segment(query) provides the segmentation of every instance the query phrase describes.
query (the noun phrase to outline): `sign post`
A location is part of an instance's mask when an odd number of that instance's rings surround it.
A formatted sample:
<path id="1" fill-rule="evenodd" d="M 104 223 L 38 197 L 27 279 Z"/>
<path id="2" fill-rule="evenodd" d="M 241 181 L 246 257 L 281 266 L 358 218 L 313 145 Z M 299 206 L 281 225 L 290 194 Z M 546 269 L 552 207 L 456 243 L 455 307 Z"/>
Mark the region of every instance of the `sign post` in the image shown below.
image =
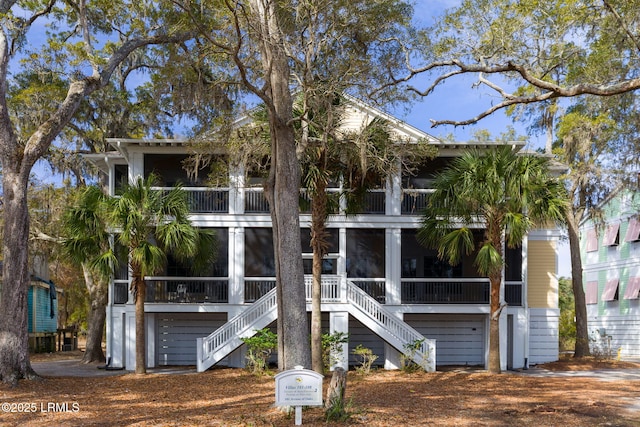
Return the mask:
<path id="1" fill-rule="evenodd" d="M 295 409 L 295 425 L 302 425 L 302 406 L 323 406 L 322 395 L 323 375 L 311 370 L 303 369 L 303 366 L 296 366 L 294 369 L 281 372 L 275 375 L 275 406 L 293 406 Z"/>

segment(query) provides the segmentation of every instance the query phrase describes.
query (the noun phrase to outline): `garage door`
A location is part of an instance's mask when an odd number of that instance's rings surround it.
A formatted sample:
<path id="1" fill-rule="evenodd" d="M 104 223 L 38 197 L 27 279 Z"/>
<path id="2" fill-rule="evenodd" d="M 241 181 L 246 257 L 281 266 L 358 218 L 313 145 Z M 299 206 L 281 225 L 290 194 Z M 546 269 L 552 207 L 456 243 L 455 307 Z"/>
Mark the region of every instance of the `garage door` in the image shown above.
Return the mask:
<path id="1" fill-rule="evenodd" d="M 404 321 L 410 325 L 427 338 L 436 340 L 436 365 L 484 365 L 485 341 L 485 317 L 481 315 L 446 315 L 424 314 L 405 314 Z"/>
<path id="2" fill-rule="evenodd" d="M 157 345 L 158 365 L 196 365 L 197 352 L 196 351 L 196 342 L 197 338 L 204 337 L 208 335 L 226 322 L 226 313 L 159 313 L 157 316 L 158 333 L 157 338 Z"/>

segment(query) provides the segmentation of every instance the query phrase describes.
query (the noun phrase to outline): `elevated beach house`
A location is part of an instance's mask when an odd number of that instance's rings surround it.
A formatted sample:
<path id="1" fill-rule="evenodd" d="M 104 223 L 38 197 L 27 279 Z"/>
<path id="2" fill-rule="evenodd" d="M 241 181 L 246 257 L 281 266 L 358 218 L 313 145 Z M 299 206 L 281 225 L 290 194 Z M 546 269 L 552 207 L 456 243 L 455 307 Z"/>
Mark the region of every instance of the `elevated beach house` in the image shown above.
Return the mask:
<path id="1" fill-rule="evenodd" d="M 458 155 L 471 148 L 484 149 L 496 144 L 443 142 L 364 103 L 350 99 L 344 125 L 356 130 L 376 119 L 384 119 L 402 140 L 423 141 L 437 148 L 437 157 L 424 162 L 412 176 L 396 175 L 381 188 L 368 192 L 365 206 L 355 215 L 345 215 L 342 210 L 328 219 L 331 246 L 323 264 L 322 314 L 325 331 L 349 333 L 349 344 L 343 347 L 343 365 L 356 363 L 352 351 L 359 343 L 373 350 L 386 369 L 398 368 L 404 347 L 425 338 L 419 352 L 425 365 L 486 365 L 488 352 L 489 282 L 473 267 L 473 254 L 454 267 L 439 259 L 435 250 L 422 247 L 415 239 L 434 175 Z M 188 193 L 195 225 L 215 229 L 219 243 L 217 260 L 205 274 L 194 278 L 170 258 L 162 275 L 147 277 L 146 324 L 148 368 L 163 365 L 195 365 L 202 371 L 214 365 L 243 366 L 245 348 L 240 338 L 258 329 L 275 325 L 276 317 L 271 219 L 261 183 L 246 177 L 242 170 L 229 171 L 229 187 L 213 188 L 204 185 L 204 174 L 192 180 L 182 166 L 191 151 L 189 140 L 111 139 L 112 152 L 86 156 L 109 176 L 111 195 L 117 195 L 120 184 L 154 172 L 159 175 L 165 189 L 180 181 Z M 558 359 L 558 342 L 557 229 L 544 229 L 532 231 L 517 249 L 509 249 L 506 256 L 504 298 L 509 306 L 502 312 L 501 345 L 503 368 L 517 368 Z M 134 309 L 127 268 L 117 271 L 109 290 L 107 321 L 107 354 L 113 367 L 135 368 Z M 302 247 L 306 275 L 311 273 L 311 254 L 309 233 L 310 213 L 303 210 L 300 215 Z M 307 276 L 307 294 L 310 298 L 311 279 Z M 522 149 L 521 143 L 510 143 L 516 151 Z M 478 241 L 483 230 L 477 229 Z"/>

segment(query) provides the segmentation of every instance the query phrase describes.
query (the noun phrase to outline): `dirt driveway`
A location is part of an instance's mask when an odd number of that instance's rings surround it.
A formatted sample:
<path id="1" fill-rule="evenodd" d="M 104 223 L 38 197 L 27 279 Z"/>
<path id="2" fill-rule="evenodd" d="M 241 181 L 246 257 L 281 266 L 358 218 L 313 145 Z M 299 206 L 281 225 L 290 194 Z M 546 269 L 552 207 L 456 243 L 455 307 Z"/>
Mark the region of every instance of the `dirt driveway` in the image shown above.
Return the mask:
<path id="1" fill-rule="evenodd" d="M 392 371 L 378 371 L 366 376 L 349 372 L 346 396 L 349 403 L 349 418 L 343 422 L 326 423 L 321 408 L 306 409 L 303 414 L 303 425 L 312 426 L 561 426 L 640 426 L 640 380 L 633 377 L 617 377 L 610 369 L 640 375 L 640 364 L 588 361 L 580 364 L 561 362 L 521 373 L 507 373 L 499 375 L 459 368 L 429 374 Z M 274 381 L 272 377 L 254 377 L 242 370 L 218 368 L 201 373 L 150 374 L 143 376 L 127 373 L 105 377 L 48 377 L 39 382 L 22 381 L 16 389 L 0 384 L 0 403 L 4 403 L 0 418 L 0 425 L 7 426 L 114 426 L 294 426 L 294 419 L 274 408 Z M 586 369 L 602 371 L 601 377 L 593 377 Z"/>

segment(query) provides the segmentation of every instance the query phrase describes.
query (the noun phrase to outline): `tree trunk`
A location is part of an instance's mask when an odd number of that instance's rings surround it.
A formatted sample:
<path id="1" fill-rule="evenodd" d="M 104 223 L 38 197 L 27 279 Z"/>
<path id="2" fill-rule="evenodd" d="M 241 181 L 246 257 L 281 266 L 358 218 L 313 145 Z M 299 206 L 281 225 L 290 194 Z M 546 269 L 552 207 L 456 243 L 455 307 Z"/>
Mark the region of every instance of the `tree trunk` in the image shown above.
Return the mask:
<path id="1" fill-rule="evenodd" d="M 144 304 L 146 296 L 146 285 L 143 279 L 139 268 L 132 266 L 132 288 L 134 292 L 135 316 L 135 357 L 136 361 L 135 372 L 137 374 L 146 374 L 146 338 L 145 319 Z"/>
<path id="2" fill-rule="evenodd" d="M 106 285 L 102 279 L 93 277 L 88 266 L 82 264 L 83 271 L 87 288 L 90 298 L 90 309 L 88 315 L 88 326 L 86 344 L 86 348 L 81 362 L 86 364 L 94 362 L 105 362 L 105 356 L 102 348 L 102 344 L 106 315 L 106 309 L 108 297 Z"/>
<path id="3" fill-rule="evenodd" d="M 500 276 L 492 276 L 490 278 L 490 317 L 489 340 L 489 350 L 488 371 L 497 374 L 501 373 L 500 352 L 500 314 L 501 310 L 500 297 L 500 289 L 502 281 Z"/>
<path id="4" fill-rule="evenodd" d="M 343 412 L 344 408 L 344 399 L 346 388 L 347 375 L 345 370 L 339 366 L 333 372 L 332 378 L 326 394 L 325 405 L 325 410 L 332 409 L 338 409 L 338 405 Z"/>
<path id="5" fill-rule="evenodd" d="M 571 267 L 572 277 L 572 286 L 575 304 L 576 330 L 576 340 L 574 357 L 582 357 L 590 355 L 587 317 L 586 300 L 583 285 L 583 270 L 580 249 L 580 245 L 578 223 L 573 212 L 568 210 L 567 217 L 567 226 L 570 248 Z"/>
<path id="6" fill-rule="evenodd" d="M 274 231 L 274 249 L 279 292 L 279 338 L 284 354 L 279 354 L 279 366 L 286 370 L 297 366 L 310 367 L 309 330 L 306 309 L 306 299 L 300 238 L 299 207 L 300 174 L 293 126 L 292 99 L 289 84 L 290 71 L 287 57 L 285 52 L 278 20 L 272 2 L 263 0 L 251 0 L 251 6 L 257 17 L 256 23 L 259 33 L 261 54 L 266 88 L 262 94 L 267 104 L 272 148 L 271 173 L 273 180 L 270 208 Z"/>
<path id="7" fill-rule="evenodd" d="M 28 247 L 29 225 L 28 208 L 26 199 L 28 175 L 15 171 L 21 164 L 8 162 L 7 158 L 3 156 L 3 211 L 4 216 L 3 239 L 3 268 L 2 289 L 0 295 L 0 381 L 16 386 L 20 378 L 32 379 L 37 377 L 30 364 L 28 346 L 28 316 L 27 297 L 30 280 L 28 268 Z"/>
<path id="8" fill-rule="evenodd" d="M 311 345 L 312 369 L 320 374 L 324 373 L 321 319 L 322 261 L 326 251 L 326 229 L 325 225 L 327 200 L 325 181 L 321 178 L 317 180 L 315 192 L 312 196 L 311 244 L 313 252 L 313 258 L 312 271 L 313 275 L 312 290 L 311 329 Z"/>

